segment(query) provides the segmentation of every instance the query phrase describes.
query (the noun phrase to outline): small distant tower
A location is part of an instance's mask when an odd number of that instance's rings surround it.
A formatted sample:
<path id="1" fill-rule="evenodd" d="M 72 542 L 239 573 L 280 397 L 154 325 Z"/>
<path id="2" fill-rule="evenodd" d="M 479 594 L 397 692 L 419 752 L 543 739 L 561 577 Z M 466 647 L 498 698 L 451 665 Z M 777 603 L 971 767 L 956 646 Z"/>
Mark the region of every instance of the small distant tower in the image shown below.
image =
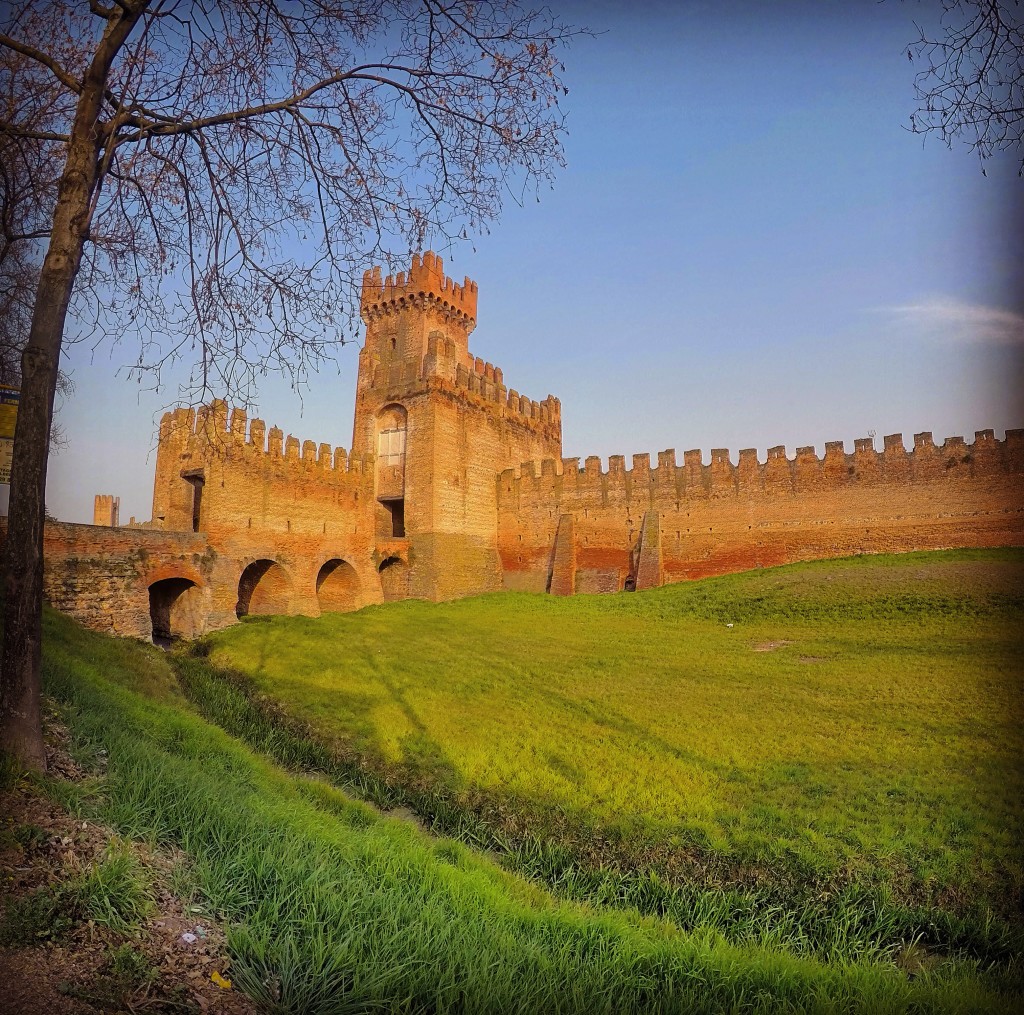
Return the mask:
<path id="1" fill-rule="evenodd" d="M 112 495 L 102 495 L 96 494 L 94 500 L 94 517 L 93 524 L 97 526 L 115 527 L 119 526 L 119 497 Z"/>
<path id="2" fill-rule="evenodd" d="M 413 256 L 410 271 L 383 278 L 379 266 L 364 274 L 360 314 L 368 330 L 359 358 L 352 455 L 375 458 L 375 497 L 377 551 L 383 562 L 398 553 L 408 569 L 402 595 L 438 600 L 499 588 L 501 575 L 497 547 L 497 474 L 530 459 L 561 458 L 560 405 L 551 395 L 541 403 L 532 402 L 505 388 L 501 370 L 471 356 L 467 342 L 476 325 L 477 285 L 467 277 L 460 286 L 444 275 L 442 258 L 431 252 Z"/>

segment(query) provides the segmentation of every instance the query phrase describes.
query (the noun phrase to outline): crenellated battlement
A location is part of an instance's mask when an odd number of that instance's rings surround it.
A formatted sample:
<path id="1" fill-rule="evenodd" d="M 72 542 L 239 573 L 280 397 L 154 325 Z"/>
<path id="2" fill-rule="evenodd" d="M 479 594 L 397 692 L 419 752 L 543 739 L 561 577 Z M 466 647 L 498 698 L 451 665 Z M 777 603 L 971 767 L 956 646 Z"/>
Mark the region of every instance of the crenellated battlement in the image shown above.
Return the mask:
<path id="1" fill-rule="evenodd" d="M 878 450 L 872 437 L 856 439 L 852 452 L 847 452 L 844 441 L 826 442 L 824 456 L 819 457 L 813 447 L 799 447 L 792 459 L 783 445 L 769 448 L 761 461 L 756 449 L 742 449 L 735 464 L 728 449 L 712 449 L 707 463 L 700 449 L 685 451 L 680 465 L 674 448 L 657 453 L 657 467 L 652 468 L 650 454 L 632 455 L 632 469 L 626 469 L 624 455 L 611 455 L 605 469 L 599 456 L 588 456 L 581 468 L 579 458 L 523 462 L 519 467 L 505 470 L 498 478 L 499 504 L 514 505 L 536 492 L 539 497 L 586 495 L 605 496 L 617 486 L 642 499 L 679 501 L 685 499 L 794 495 L 833 488 L 867 487 L 874 485 L 983 480 L 1024 474 L 1024 429 L 1007 430 L 1005 440 L 996 440 L 993 429 L 977 431 L 971 445 L 961 436 L 949 437 L 937 446 L 930 432 L 914 434 L 913 447 L 907 451 L 902 433 L 884 436 L 882 450 Z"/>
<path id="2" fill-rule="evenodd" d="M 230 409 L 225 401 L 217 399 L 199 409 L 179 408 L 163 414 L 160 425 L 160 448 L 193 459 L 197 466 L 206 461 L 222 461 L 235 459 L 264 460 L 280 469 L 293 469 L 297 475 L 342 478 L 372 475 L 372 458 L 350 456 L 345 448 L 308 440 L 302 441 L 274 426 L 268 428 L 261 418 L 248 419 L 245 410 L 238 407 Z"/>
<path id="3" fill-rule="evenodd" d="M 561 402 L 551 394 L 539 402 L 506 385 L 502 369 L 470 352 L 469 337 L 476 325 L 478 286 L 468 278 L 460 285 L 444 274 L 443 258 L 429 251 L 412 257 L 409 271 L 383 277 L 380 266 L 364 273 L 360 309 L 367 330 L 359 358 L 351 454 L 341 447 L 293 436 L 218 399 L 197 409 L 178 408 L 161 419 L 150 530 L 176 535 L 174 565 L 132 580 L 155 631 L 170 607 L 164 578 L 184 579 L 201 591 L 218 626 L 248 612 L 318 613 L 408 597 L 441 600 L 501 589 L 564 594 L 641 590 L 667 583 L 799 561 L 850 555 L 968 547 L 1024 546 L 1024 429 L 1009 429 L 1000 441 L 990 429 L 936 443 L 929 432 L 826 442 L 822 455 L 813 446 L 699 450 L 562 458 Z M 96 524 L 116 524 L 117 498 L 100 495 L 93 506 Z M 202 589 L 184 554 L 217 562 Z M 108 534 L 89 525 L 94 542 Z"/>
<path id="4" fill-rule="evenodd" d="M 382 278 L 382 269 L 378 265 L 364 273 L 361 297 L 361 317 L 367 325 L 375 317 L 418 301 L 431 301 L 445 311 L 464 320 L 472 328 L 476 321 L 478 290 L 477 283 L 466 277 L 461 286 L 443 273 L 443 258 L 432 251 L 413 255 L 409 272 L 402 272 Z"/>
<path id="5" fill-rule="evenodd" d="M 400 400 L 416 393 L 431 390 L 446 390 L 457 395 L 465 395 L 497 408 L 502 416 L 513 419 L 528 426 L 561 426 L 561 407 L 559 399 L 550 394 L 541 401 L 533 400 L 515 390 L 505 386 L 501 369 L 479 358 L 470 358 L 468 364 L 460 355 L 456 343 L 439 332 L 432 332 L 428 337 L 426 354 L 418 361 L 404 360 L 386 363 L 364 349 L 361 371 L 368 387 L 376 392 L 381 400 Z"/>

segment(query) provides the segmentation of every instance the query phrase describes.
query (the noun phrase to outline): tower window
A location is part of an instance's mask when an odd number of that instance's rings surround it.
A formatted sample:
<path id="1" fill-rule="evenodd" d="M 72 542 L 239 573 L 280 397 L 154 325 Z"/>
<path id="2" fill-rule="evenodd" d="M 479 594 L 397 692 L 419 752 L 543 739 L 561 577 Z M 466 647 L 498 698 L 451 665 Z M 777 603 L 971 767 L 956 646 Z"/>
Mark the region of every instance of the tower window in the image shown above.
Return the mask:
<path id="1" fill-rule="evenodd" d="M 380 502 L 387 512 L 390 517 L 391 523 L 391 536 L 395 538 L 405 538 L 404 499 L 395 499 L 391 500 L 385 500 Z"/>
<path id="2" fill-rule="evenodd" d="M 191 523 L 192 531 L 199 532 L 203 518 L 202 505 L 205 480 L 202 470 L 194 470 L 182 473 L 182 477 L 192 488 L 192 500 Z"/>
<path id="3" fill-rule="evenodd" d="M 406 434 L 406 429 L 403 427 L 379 431 L 378 440 L 378 460 L 380 464 L 390 466 L 404 465 Z"/>

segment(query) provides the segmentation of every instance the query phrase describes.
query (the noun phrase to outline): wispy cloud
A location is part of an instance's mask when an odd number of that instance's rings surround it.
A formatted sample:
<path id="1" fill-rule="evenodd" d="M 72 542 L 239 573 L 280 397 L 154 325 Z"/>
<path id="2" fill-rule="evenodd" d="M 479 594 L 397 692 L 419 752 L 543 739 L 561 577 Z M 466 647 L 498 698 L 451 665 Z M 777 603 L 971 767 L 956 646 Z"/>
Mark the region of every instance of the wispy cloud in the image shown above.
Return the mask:
<path id="1" fill-rule="evenodd" d="M 875 308 L 876 312 L 886 314 L 896 324 L 920 337 L 938 340 L 987 343 L 1005 345 L 1024 345 L 1024 315 L 1001 308 L 967 303 L 946 297 L 933 297 L 912 304 Z"/>

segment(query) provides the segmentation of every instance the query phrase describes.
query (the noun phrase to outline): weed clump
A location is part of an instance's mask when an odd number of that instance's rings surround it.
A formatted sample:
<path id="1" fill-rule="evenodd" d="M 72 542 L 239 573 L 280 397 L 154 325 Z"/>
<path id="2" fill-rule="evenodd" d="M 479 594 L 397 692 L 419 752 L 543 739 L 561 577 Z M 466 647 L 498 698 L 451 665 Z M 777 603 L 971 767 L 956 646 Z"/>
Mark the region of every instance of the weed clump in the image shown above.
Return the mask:
<path id="1" fill-rule="evenodd" d="M 41 887 L 22 897 L 9 900 L 0 919 L 0 946 L 19 947 L 47 940 L 60 940 L 86 919 L 121 933 L 127 933 L 147 916 L 152 908 L 154 893 L 151 877 L 127 843 L 114 843 L 97 863 L 57 884 Z M 28 844 L 35 843 L 41 830 L 26 826 L 21 836 Z"/>

